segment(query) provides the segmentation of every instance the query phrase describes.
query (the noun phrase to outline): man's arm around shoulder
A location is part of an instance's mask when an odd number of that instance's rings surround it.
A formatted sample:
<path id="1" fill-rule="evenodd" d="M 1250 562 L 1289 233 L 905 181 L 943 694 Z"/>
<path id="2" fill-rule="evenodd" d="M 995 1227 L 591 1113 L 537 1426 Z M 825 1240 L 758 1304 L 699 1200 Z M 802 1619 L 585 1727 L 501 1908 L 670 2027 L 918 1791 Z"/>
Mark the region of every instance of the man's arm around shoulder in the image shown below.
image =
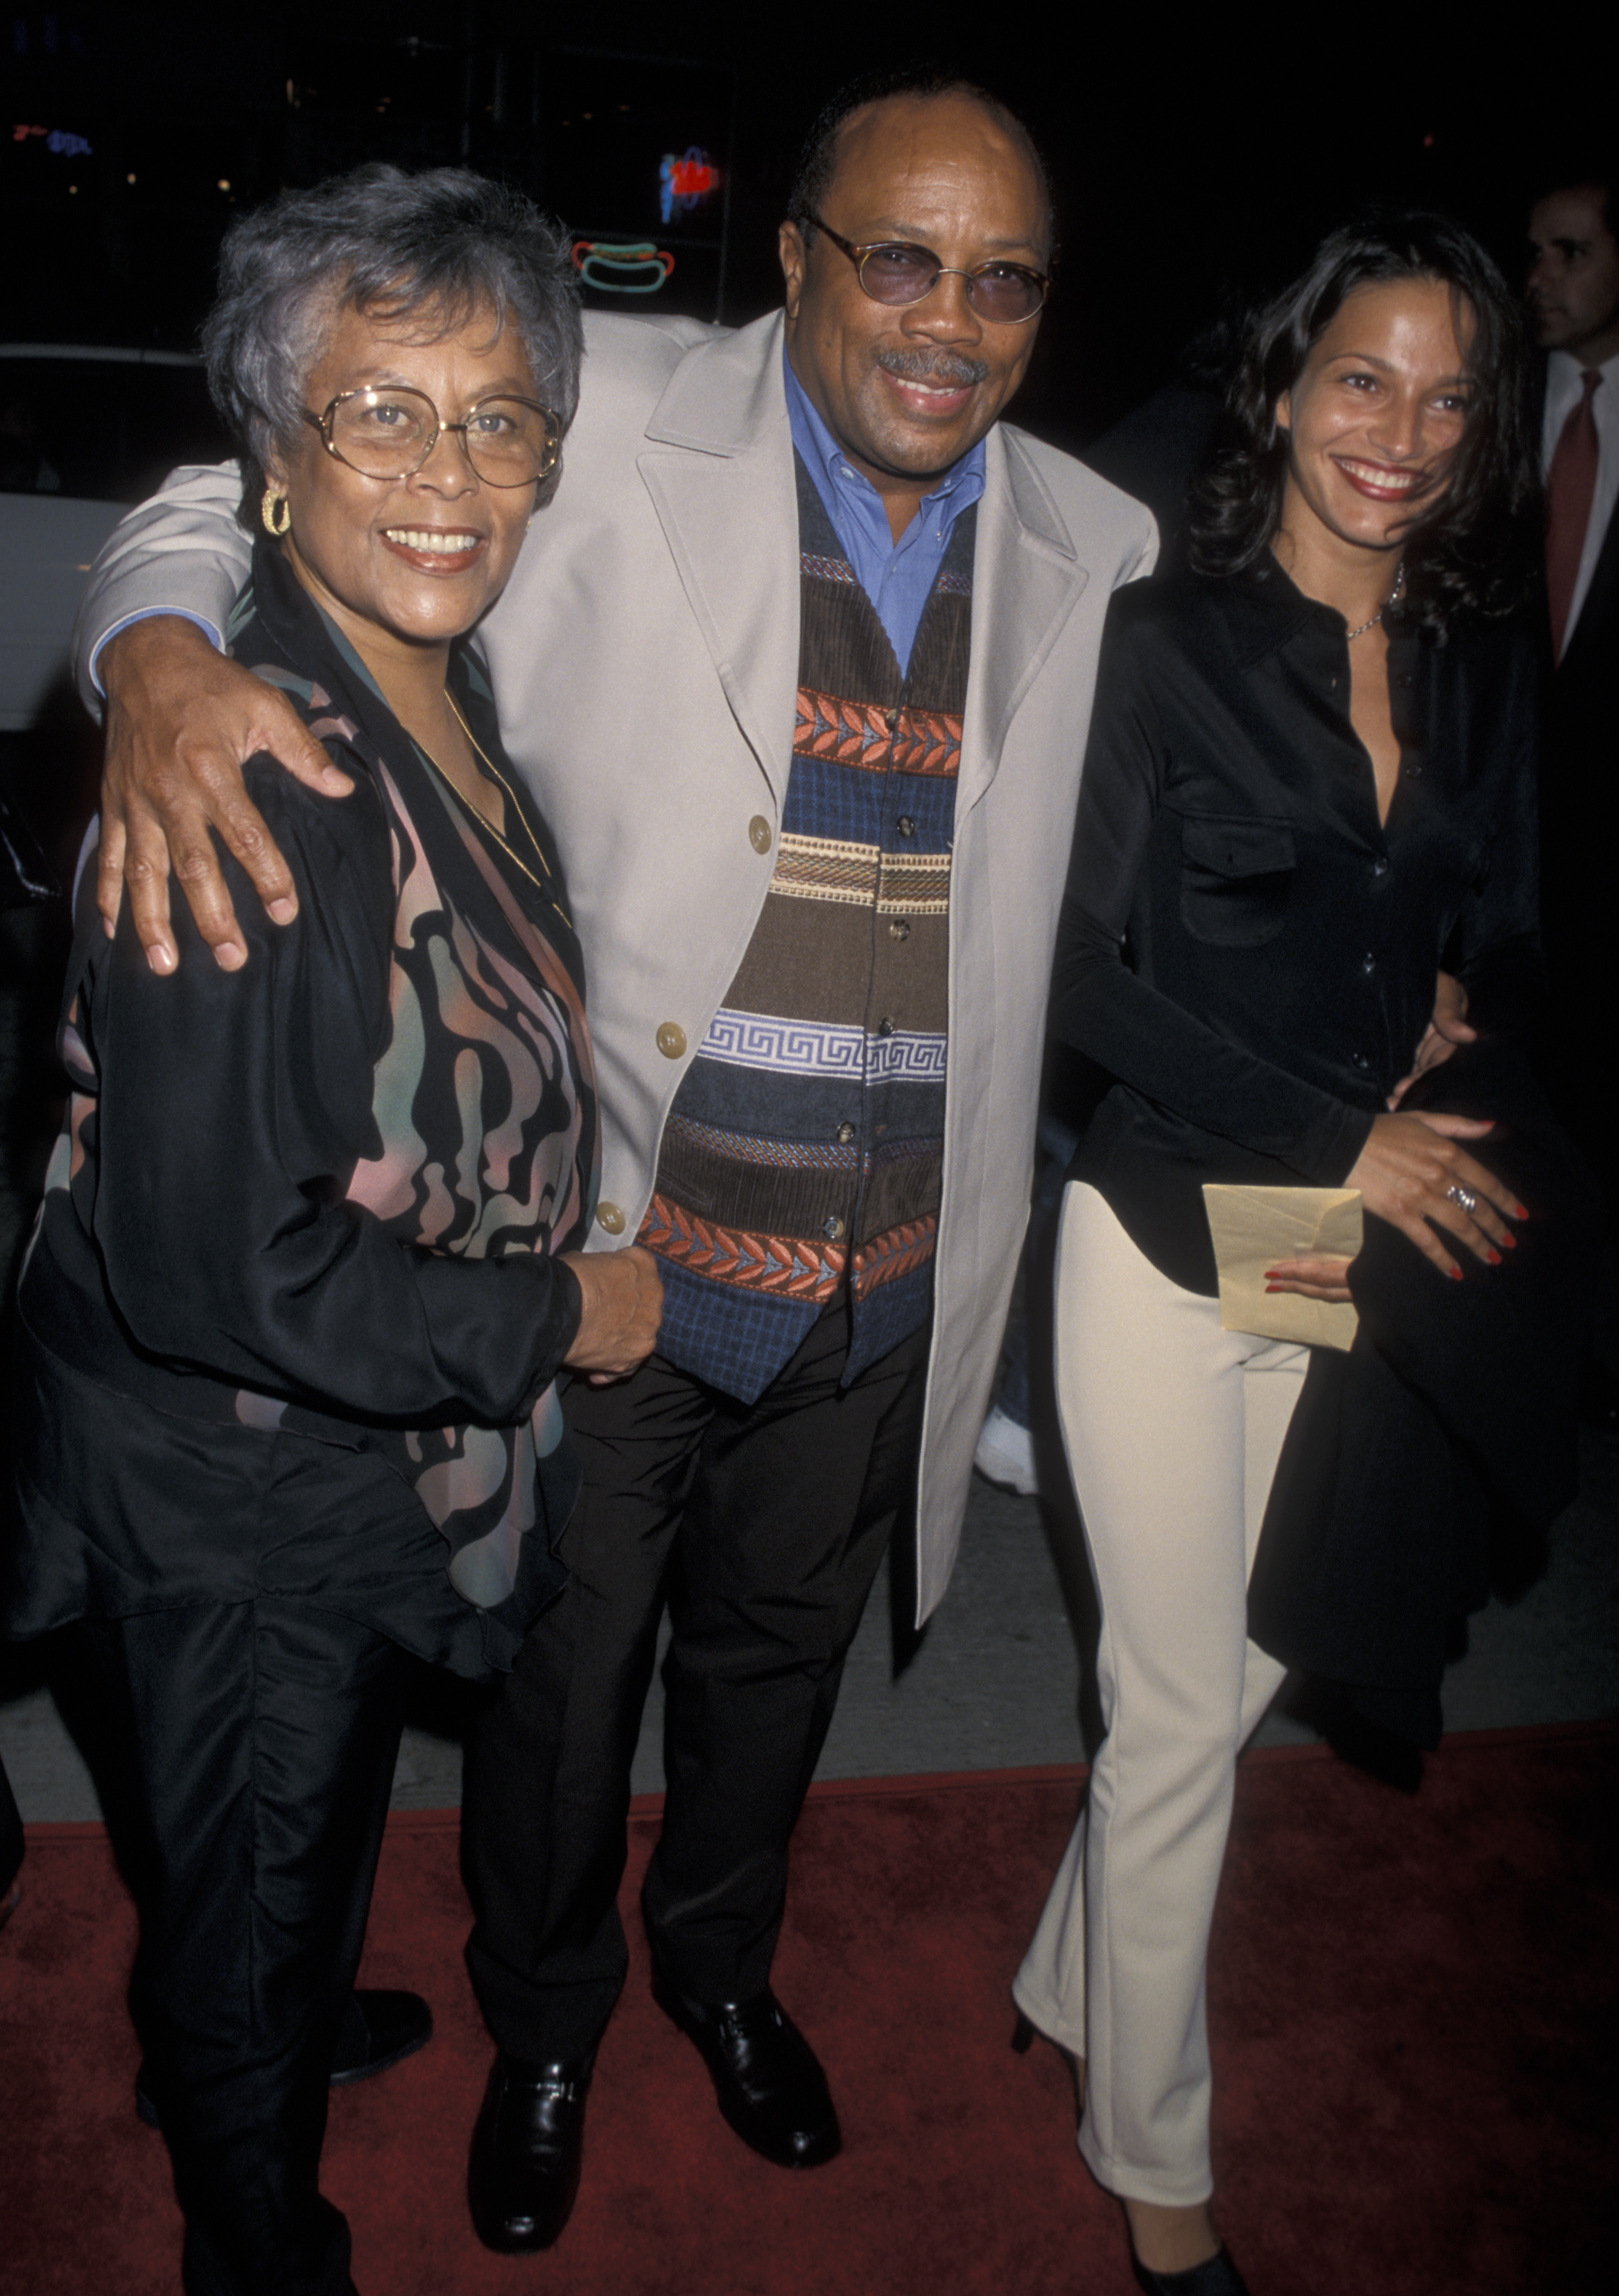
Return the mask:
<path id="1" fill-rule="evenodd" d="M 74 661 L 81 696 L 97 716 L 105 689 L 99 657 L 109 638 L 140 617 L 163 612 L 192 619 L 217 647 L 234 598 L 247 576 L 251 544 L 236 514 L 242 486 L 239 467 L 233 463 L 212 466 L 184 466 L 171 473 L 159 491 L 121 520 L 92 567 L 77 619 L 73 642 Z"/>
<path id="2" fill-rule="evenodd" d="M 250 542 L 236 516 L 241 481 L 235 463 L 176 471 L 160 492 L 122 521 L 94 566 L 74 637 L 80 685 L 93 710 L 104 693 L 106 729 L 97 900 L 110 933 L 127 884 L 135 929 L 155 972 L 173 972 L 179 958 L 169 920 L 169 873 L 177 876 L 203 937 L 226 971 L 246 961 L 246 947 L 214 851 L 213 829 L 246 869 L 272 918 L 283 923 L 297 913 L 296 892 L 288 865 L 242 785 L 244 759 L 267 750 L 310 788 L 341 796 L 352 786 L 304 726 L 285 698 L 229 660 L 221 651 L 223 628 L 250 564 Z"/>

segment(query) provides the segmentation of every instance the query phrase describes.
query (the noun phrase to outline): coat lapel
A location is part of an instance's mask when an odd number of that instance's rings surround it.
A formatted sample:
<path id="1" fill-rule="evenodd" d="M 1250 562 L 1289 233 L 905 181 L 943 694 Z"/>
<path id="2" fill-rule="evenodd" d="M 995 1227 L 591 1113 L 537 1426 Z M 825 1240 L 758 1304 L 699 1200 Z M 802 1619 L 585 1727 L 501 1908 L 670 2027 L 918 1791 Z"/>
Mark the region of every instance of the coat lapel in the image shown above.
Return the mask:
<path id="1" fill-rule="evenodd" d="M 780 315 L 693 349 L 678 367 L 647 427 L 648 447 L 636 459 L 695 618 L 735 718 L 780 803 L 790 767 L 799 651 L 797 515 L 790 436 L 781 372 L 782 328 Z"/>
<path id="2" fill-rule="evenodd" d="M 638 464 L 702 636 L 739 726 L 780 802 L 790 767 L 793 701 L 798 683 L 799 595 L 797 505 L 789 430 L 781 374 L 782 326 L 780 314 L 725 338 L 697 346 L 678 366 L 648 425 Z M 987 437 L 986 488 L 978 514 L 970 673 L 957 809 L 976 804 L 993 778 L 1009 725 L 1089 579 L 1060 514 L 1016 435 L 998 426 Z M 756 537 L 782 537 L 762 551 Z"/>
<path id="3" fill-rule="evenodd" d="M 963 816 L 985 793 L 997 771 L 1008 727 L 1089 579 L 1060 513 L 1015 433 L 999 425 L 987 435 L 985 492 L 979 507 L 973 584 L 971 660 L 956 809 Z"/>

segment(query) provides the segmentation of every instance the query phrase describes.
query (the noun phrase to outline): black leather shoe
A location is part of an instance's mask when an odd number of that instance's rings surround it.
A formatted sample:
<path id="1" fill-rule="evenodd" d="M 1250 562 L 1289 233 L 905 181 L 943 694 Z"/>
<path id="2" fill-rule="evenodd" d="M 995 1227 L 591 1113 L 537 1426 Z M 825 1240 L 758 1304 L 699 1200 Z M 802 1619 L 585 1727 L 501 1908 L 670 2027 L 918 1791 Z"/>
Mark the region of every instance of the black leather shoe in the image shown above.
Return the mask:
<path id="1" fill-rule="evenodd" d="M 563 2230 L 574 2203 L 579 2180 L 585 2108 L 595 2052 L 582 2058 L 541 2065 L 500 2053 L 496 2057 L 473 2134 L 469 2165 L 468 2192 L 474 2228 L 485 2247 L 500 2253 L 530 2253 L 549 2248 Z"/>
<path id="2" fill-rule="evenodd" d="M 427 2045 L 433 2034 L 432 2018 L 428 2002 L 412 1992 L 398 1990 L 357 1989 L 350 1995 L 334 2048 L 331 2080 L 335 2087 L 364 2079 L 388 2069 Z M 135 2102 L 138 2117 L 150 2128 L 160 2128 L 159 2108 L 147 2086 L 143 2065 L 136 2078 Z"/>
<path id="3" fill-rule="evenodd" d="M 1142 2264 L 1132 2249 L 1131 2261 L 1136 2281 L 1148 2296 L 1252 2296 L 1227 2249 L 1222 2248 L 1214 2256 L 1189 2269 L 1173 2273 L 1155 2272 Z"/>
<path id="4" fill-rule="evenodd" d="M 808 2168 L 831 2160 L 841 2150 L 841 2134 L 822 2069 L 810 2046 L 768 1988 L 745 2002 L 700 2004 L 680 1992 L 659 1972 L 654 1972 L 653 1996 L 673 2021 L 694 2041 L 708 2065 L 722 2114 L 736 2134 L 764 2158 L 784 2167 Z"/>

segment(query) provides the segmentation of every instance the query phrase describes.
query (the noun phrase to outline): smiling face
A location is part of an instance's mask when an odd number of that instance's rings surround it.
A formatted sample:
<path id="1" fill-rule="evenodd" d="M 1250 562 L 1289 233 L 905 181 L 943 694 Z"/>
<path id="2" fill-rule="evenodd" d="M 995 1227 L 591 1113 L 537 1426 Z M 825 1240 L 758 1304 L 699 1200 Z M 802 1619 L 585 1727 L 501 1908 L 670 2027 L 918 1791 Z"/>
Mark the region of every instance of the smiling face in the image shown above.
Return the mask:
<path id="1" fill-rule="evenodd" d="M 1439 280 L 1415 278 L 1362 285 L 1351 293 L 1310 352 L 1296 385 L 1276 403 L 1277 427 L 1290 435 L 1280 524 L 1282 533 L 1306 549 L 1397 551 L 1415 521 L 1433 508 L 1451 484 L 1475 386 L 1466 374 L 1452 288 Z M 1471 310 L 1462 304 L 1461 325 L 1470 332 Z"/>
<path id="2" fill-rule="evenodd" d="M 1565 349 L 1586 365 L 1600 365 L 1619 351 L 1619 244 L 1607 217 L 1607 200 L 1600 188 L 1586 186 L 1558 190 L 1536 201 L 1528 227 L 1532 260 L 1526 282 L 1526 296 L 1536 336 L 1542 348 Z"/>
<path id="3" fill-rule="evenodd" d="M 795 373 L 837 440 L 890 505 L 914 501 L 988 430 L 1022 381 L 1039 327 L 1038 317 L 1014 325 L 986 321 L 972 308 L 961 276 L 942 276 L 924 299 L 904 308 L 884 306 L 863 293 L 853 262 L 821 232 L 807 250 L 797 224 L 781 229 L 789 351 Z M 1046 204 L 1038 174 L 1025 147 L 982 105 L 962 96 L 882 100 L 853 115 L 838 135 L 835 172 L 819 209 L 827 226 L 852 242 L 904 242 L 927 247 L 944 266 L 965 271 L 997 259 L 1044 272 L 1049 253 Z"/>
<path id="4" fill-rule="evenodd" d="M 515 563 L 536 499 L 536 487 L 492 488 L 472 472 L 457 437 L 442 435 L 423 466 L 405 479 L 382 480 L 364 476 L 332 456 L 315 428 L 306 425 L 295 450 L 270 468 L 269 478 L 288 497 L 291 521 L 287 551 L 298 578 L 374 668 L 374 652 L 442 645 L 470 627 L 503 588 Z M 336 315 L 305 386 L 304 405 L 318 415 L 342 392 L 376 384 L 405 385 L 428 395 L 445 422 L 460 421 L 478 402 L 498 394 L 536 398 L 527 360 L 511 330 L 498 330 L 492 312 L 485 310 L 457 332 L 429 340 L 431 313 L 390 323 L 347 307 Z"/>

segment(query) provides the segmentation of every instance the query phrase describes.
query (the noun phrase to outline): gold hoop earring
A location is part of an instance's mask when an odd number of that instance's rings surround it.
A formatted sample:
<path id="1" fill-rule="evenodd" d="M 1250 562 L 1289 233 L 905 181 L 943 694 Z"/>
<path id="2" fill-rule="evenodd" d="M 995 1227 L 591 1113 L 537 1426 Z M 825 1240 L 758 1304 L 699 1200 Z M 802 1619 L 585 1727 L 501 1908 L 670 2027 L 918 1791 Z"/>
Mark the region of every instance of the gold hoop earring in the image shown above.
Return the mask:
<path id="1" fill-rule="evenodd" d="M 261 521 L 266 532 L 274 537 L 280 538 L 289 531 L 290 525 L 290 502 L 286 495 L 279 492 L 271 486 L 266 486 L 261 502 Z"/>

